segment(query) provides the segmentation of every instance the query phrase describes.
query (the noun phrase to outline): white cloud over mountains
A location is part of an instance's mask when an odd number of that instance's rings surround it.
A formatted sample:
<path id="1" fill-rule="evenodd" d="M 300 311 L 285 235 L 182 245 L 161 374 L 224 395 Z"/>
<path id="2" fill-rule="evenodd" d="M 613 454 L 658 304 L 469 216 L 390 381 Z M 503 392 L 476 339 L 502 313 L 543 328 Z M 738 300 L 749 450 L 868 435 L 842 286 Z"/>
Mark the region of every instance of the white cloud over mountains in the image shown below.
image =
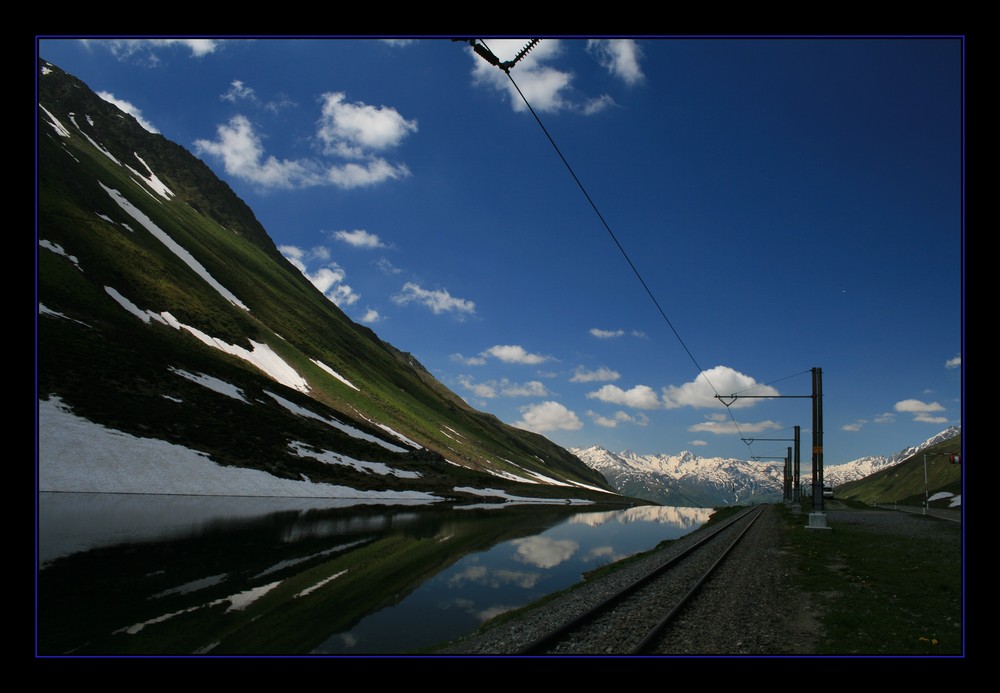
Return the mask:
<path id="1" fill-rule="evenodd" d="M 339 307 L 352 305 L 360 299 L 360 295 L 349 285 L 345 283 L 346 277 L 346 271 L 335 262 L 328 263 L 316 269 L 309 270 L 307 263 L 314 260 L 326 261 L 330 257 L 327 249 L 320 246 L 309 251 L 305 251 L 294 246 L 284 245 L 278 249 L 308 280 L 330 300 Z M 370 322 L 377 318 L 377 312 L 374 318 L 369 314 Z"/>
<path id="2" fill-rule="evenodd" d="M 398 294 L 392 296 L 392 301 L 398 305 L 406 305 L 414 302 L 428 308 L 435 314 L 448 313 L 454 313 L 460 316 L 475 314 L 475 303 L 471 301 L 452 296 L 447 290 L 440 289 L 436 290 L 428 290 L 413 282 L 406 282 Z"/>
<path id="3" fill-rule="evenodd" d="M 399 145 L 408 134 L 418 131 L 416 121 L 407 120 L 393 108 L 384 106 L 375 107 L 361 102 L 350 103 L 343 92 L 325 93 L 317 135 L 325 147 L 325 152 L 352 159 L 365 158 L 373 151 L 382 151 Z"/>
<path id="4" fill-rule="evenodd" d="M 949 419 L 944 416 L 934 416 L 933 413 L 945 411 L 944 407 L 936 402 L 927 403 L 916 399 L 907 399 L 896 403 L 894 407 L 897 412 L 914 414 L 914 421 L 928 423 L 946 423 Z"/>
<path id="5" fill-rule="evenodd" d="M 543 397 L 549 394 L 546 387 L 542 382 L 535 380 L 519 383 L 513 382 L 505 378 L 477 383 L 467 376 L 462 376 L 458 378 L 459 383 L 476 397 L 484 399 L 492 399 L 500 396 L 511 397 Z"/>
<path id="6" fill-rule="evenodd" d="M 595 424 L 599 425 L 606 428 L 615 428 L 622 423 L 631 423 L 640 426 L 646 426 L 650 420 L 644 413 L 632 414 L 619 410 L 609 417 L 601 415 L 592 411 L 588 411 L 587 414 Z"/>
<path id="7" fill-rule="evenodd" d="M 228 174 L 263 188 L 290 189 L 330 185 L 346 189 L 370 186 L 390 180 L 407 177 L 411 174 L 405 165 L 393 165 L 380 158 L 372 157 L 363 162 L 333 163 L 312 159 L 296 160 L 280 159 L 265 153 L 261 138 L 245 115 L 235 115 L 228 122 L 217 127 L 215 140 L 198 139 L 194 143 L 195 152 L 219 160 Z"/>
<path id="8" fill-rule="evenodd" d="M 483 354 L 491 356 L 506 363 L 512 363 L 533 365 L 548 361 L 549 357 L 544 356 L 527 352 L 524 348 L 518 345 L 496 345 L 486 350 Z"/>
<path id="9" fill-rule="evenodd" d="M 525 406 L 519 409 L 522 415 L 521 419 L 513 424 L 516 427 L 542 433 L 557 430 L 579 430 L 583 426 L 582 422 L 576 414 L 560 403 L 553 401 L 547 401 L 542 403 Z"/>
<path id="10" fill-rule="evenodd" d="M 638 409 L 656 409 L 663 407 L 656 393 L 651 387 L 644 385 L 638 385 L 628 390 L 624 390 L 617 386 L 608 384 L 596 391 L 588 393 L 587 397 L 614 404 L 623 405 Z"/>
<path id="11" fill-rule="evenodd" d="M 776 396 L 780 393 L 771 386 L 758 383 L 754 378 L 726 366 L 717 366 L 701 373 L 693 380 L 680 386 L 669 386 L 663 389 L 663 403 L 667 410 L 687 406 L 698 408 L 719 408 L 727 405 L 714 396 L 717 394 L 724 397 L 734 394 L 746 393 L 751 390 L 756 397 L 767 396 Z M 745 408 L 754 406 L 756 399 L 737 399 L 728 405 L 732 408 Z"/>
<path id="12" fill-rule="evenodd" d="M 335 239 L 346 243 L 355 247 L 369 249 L 382 248 L 387 247 L 377 234 L 373 234 L 367 231 L 358 229 L 351 231 L 341 230 L 332 232 L 331 236 Z"/>
<path id="13" fill-rule="evenodd" d="M 749 433 L 756 433 L 779 430 L 784 426 L 774 421 L 767 420 L 754 423 L 746 422 L 737 423 L 720 414 L 709 417 L 706 421 L 688 427 L 687 431 L 694 432 L 710 433 L 718 435 L 743 435 Z"/>

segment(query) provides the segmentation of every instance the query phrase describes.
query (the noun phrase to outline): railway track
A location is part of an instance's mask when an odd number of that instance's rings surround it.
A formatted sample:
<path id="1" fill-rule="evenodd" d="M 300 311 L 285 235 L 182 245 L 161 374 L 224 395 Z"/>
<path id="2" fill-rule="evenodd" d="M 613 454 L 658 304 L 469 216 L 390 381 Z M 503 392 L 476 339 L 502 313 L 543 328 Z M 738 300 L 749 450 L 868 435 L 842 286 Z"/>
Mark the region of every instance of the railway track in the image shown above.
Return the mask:
<path id="1" fill-rule="evenodd" d="M 529 656 L 561 655 L 655 654 L 669 633 L 672 624 L 690 603 L 747 533 L 764 511 L 766 506 L 754 506 L 734 517 L 673 558 L 642 576 L 592 608 L 523 647 L 518 654 Z"/>

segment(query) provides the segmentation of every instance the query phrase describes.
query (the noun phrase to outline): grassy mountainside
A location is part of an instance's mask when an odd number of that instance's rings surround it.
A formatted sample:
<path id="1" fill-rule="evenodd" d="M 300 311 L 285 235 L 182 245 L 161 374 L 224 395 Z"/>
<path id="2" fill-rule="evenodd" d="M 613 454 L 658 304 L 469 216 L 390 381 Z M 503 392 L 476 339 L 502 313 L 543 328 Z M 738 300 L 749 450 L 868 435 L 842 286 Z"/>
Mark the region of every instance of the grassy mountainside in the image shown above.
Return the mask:
<path id="1" fill-rule="evenodd" d="M 951 464 L 950 455 L 962 453 L 961 435 L 931 446 L 893 466 L 859 480 L 846 483 L 835 488 L 836 498 L 861 501 L 865 503 L 897 503 L 905 505 L 923 505 L 925 498 L 925 490 L 930 497 L 939 492 L 961 495 L 963 486 L 962 464 Z M 935 501 L 931 501 L 931 505 L 948 506 L 948 497 Z"/>
<path id="2" fill-rule="evenodd" d="M 518 429 L 473 409 L 439 382 L 412 357 L 380 339 L 372 330 L 354 323 L 281 255 L 251 210 L 199 160 L 182 147 L 143 129 L 133 118 L 96 96 L 85 84 L 42 60 L 39 64 L 38 179 L 38 397 L 57 396 L 80 416 L 134 435 L 158 438 L 206 452 L 216 463 L 261 469 L 277 476 L 364 488 L 439 490 L 464 485 L 513 486 L 521 495 L 562 496 L 570 483 L 574 495 L 594 495 L 583 486 L 611 491 L 604 477 L 543 436 Z M 289 449 L 293 442 L 421 474 L 418 479 L 370 474 L 300 456 Z M 241 396 L 226 396 L 183 375 L 214 379 L 234 388 Z M 322 420 L 340 421 L 389 446 L 350 435 Z M 282 365 L 282 383 L 260 366 L 264 360 Z M 311 413 L 303 417 L 276 401 L 275 395 Z M 385 429 L 405 436 L 404 453 L 390 449 L 401 441 Z M 529 483 L 538 475 L 565 485 Z"/>

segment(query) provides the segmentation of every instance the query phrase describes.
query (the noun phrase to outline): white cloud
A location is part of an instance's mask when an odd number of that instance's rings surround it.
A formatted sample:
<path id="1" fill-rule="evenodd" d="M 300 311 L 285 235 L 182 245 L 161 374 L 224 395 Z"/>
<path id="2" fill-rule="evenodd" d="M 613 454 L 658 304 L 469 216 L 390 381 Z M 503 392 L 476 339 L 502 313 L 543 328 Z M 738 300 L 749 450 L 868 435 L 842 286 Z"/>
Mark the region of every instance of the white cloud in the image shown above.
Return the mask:
<path id="1" fill-rule="evenodd" d="M 953 368 L 957 368 L 961 367 L 962 361 L 961 355 L 956 355 L 956 356 L 946 361 L 945 367 L 950 369 Z"/>
<path id="2" fill-rule="evenodd" d="M 524 396 L 531 397 L 541 397 L 549 394 L 544 384 L 539 381 L 530 381 L 523 383 L 508 383 L 504 379 L 502 392 L 505 396 L 516 397 L 520 397 Z"/>
<path id="3" fill-rule="evenodd" d="M 350 163 L 339 166 L 331 166 L 326 170 L 325 181 L 339 188 L 350 189 L 375 185 L 390 180 L 408 177 L 411 173 L 405 165 L 394 166 L 381 159 L 372 159 L 365 165 Z"/>
<path id="4" fill-rule="evenodd" d="M 850 424 L 844 424 L 841 428 L 841 430 L 849 432 L 855 432 L 861 430 L 863 424 L 859 423 L 852 423 Z"/>
<path id="5" fill-rule="evenodd" d="M 306 274 L 307 278 L 329 299 L 339 307 L 347 305 L 352 305 L 359 300 L 360 295 L 355 292 L 352 287 L 344 283 L 346 272 L 335 263 L 319 269 L 311 274 Z"/>
<path id="6" fill-rule="evenodd" d="M 543 64 L 561 53 L 560 41 L 546 38 L 539 43 L 511 69 L 518 86 L 533 109 L 543 112 L 553 112 L 572 106 L 565 94 L 572 80 L 572 74 Z M 479 56 L 469 47 L 469 53 L 474 61 L 473 75 L 474 81 L 507 94 L 515 111 L 527 111 L 524 101 L 505 73 Z M 529 39 L 491 39 L 483 42 L 500 61 L 510 60 L 529 43 Z"/>
<path id="7" fill-rule="evenodd" d="M 495 345 L 482 353 L 483 356 L 492 356 L 497 359 L 506 363 L 512 363 L 532 365 L 541 363 L 549 360 L 549 357 L 544 356 L 527 352 L 524 348 L 518 345 Z"/>
<path id="8" fill-rule="evenodd" d="M 407 282 L 402 288 L 401 292 L 393 296 L 392 300 L 399 305 L 404 305 L 414 302 L 421 304 L 430 309 L 436 314 L 447 312 L 457 313 L 461 317 L 465 314 L 475 314 L 475 302 L 454 297 L 446 290 L 427 290 L 412 282 Z"/>
<path id="9" fill-rule="evenodd" d="M 927 403 L 914 399 L 907 399 L 896 403 L 894 407 L 896 411 L 900 412 L 924 414 L 930 412 L 944 411 L 944 407 L 936 402 Z"/>
<path id="10" fill-rule="evenodd" d="M 654 390 L 647 385 L 638 385 L 626 391 L 616 385 L 606 385 L 598 390 L 587 394 L 587 397 L 610 403 L 623 405 L 639 409 L 655 409 L 661 407 L 660 402 Z"/>
<path id="11" fill-rule="evenodd" d="M 467 376 L 462 376 L 458 379 L 460 384 L 479 398 L 490 399 L 500 396 L 511 397 L 542 397 L 548 395 L 546 387 L 539 381 L 530 381 L 523 383 L 514 383 L 505 378 L 503 379 L 477 383 Z"/>
<path id="12" fill-rule="evenodd" d="M 466 357 L 461 354 L 457 353 L 451 356 L 450 359 L 467 365 L 484 365 L 487 359 L 483 356 Z"/>
<path id="13" fill-rule="evenodd" d="M 587 50 L 594 54 L 599 63 L 613 75 L 621 79 L 627 84 L 631 86 L 641 82 L 644 78 L 639 62 L 643 54 L 640 47 L 633 39 L 589 39 L 587 45 Z"/>
<path id="14" fill-rule="evenodd" d="M 573 376 L 570 378 L 571 382 L 603 382 L 614 381 L 620 378 L 620 373 L 603 366 L 593 371 L 587 371 L 581 367 L 576 369 Z"/>
<path id="15" fill-rule="evenodd" d="M 497 397 L 497 393 L 495 385 L 488 383 L 475 383 L 472 379 L 467 376 L 461 376 L 459 379 L 460 384 L 479 398 L 490 399 Z"/>
<path id="16" fill-rule="evenodd" d="M 254 89 L 248 86 L 241 80 L 233 80 L 230 84 L 229 89 L 220 96 L 221 100 L 233 103 L 242 102 L 246 102 L 263 108 L 268 111 L 275 113 L 289 107 L 296 106 L 295 102 L 290 99 L 284 94 L 280 94 L 274 99 L 266 101 L 262 101 L 257 95 Z"/>
<path id="17" fill-rule="evenodd" d="M 260 137 L 246 116 L 236 114 L 227 123 L 217 126 L 217 140 L 198 139 L 194 143 L 196 154 L 213 156 L 222 162 L 227 173 L 264 188 L 290 189 L 329 185 L 347 189 L 370 186 L 411 175 L 406 165 L 395 166 L 380 158 L 370 157 L 363 163 L 352 162 L 328 164 L 314 160 L 280 160 L 272 155 L 266 155 Z"/>
<path id="18" fill-rule="evenodd" d="M 542 403 L 526 406 L 519 409 L 522 414 L 522 419 L 513 424 L 515 427 L 540 433 L 556 430 L 577 430 L 582 428 L 582 423 L 577 415 L 560 403 L 552 401 L 547 401 Z"/>
<path id="19" fill-rule="evenodd" d="M 690 440 L 688 444 L 692 446 L 699 447 L 708 445 L 707 441 L 697 439 L 691 441 Z"/>
<path id="20" fill-rule="evenodd" d="M 255 94 L 253 89 L 248 87 L 240 80 L 233 80 L 228 91 L 223 94 L 220 98 L 226 101 L 235 102 L 239 100 L 247 99 L 252 101 L 256 100 Z"/>
<path id="21" fill-rule="evenodd" d="M 901 412 L 914 414 L 914 421 L 924 423 L 929 423 L 942 424 L 948 421 L 947 417 L 939 416 L 932 416 L 932 412 L 938 412 L 946 410 L 943 406 L 936 402 L 927 403 L 916 399 L 907 399 L 896 403 L 894 407 L 896 411 Z"/>
<path id="22" fill-rule="evenodd" d="M 669 409 L 687 406 L 698 408 L 717 408 L 726 406 L 723 402 L 715 397 L 716 393 L 725 398 L 732 394 L 740 394 L 752 389 L 754 396 L 774 396 L 779 394 L 775 388 L 757 383 L 756 379 L 725 366 L 717 366 L 702 373 L 694 380 L 680 386 L 670 386 L 663 389 L 663 405 Z M 732 408 L 746 408 L 754 405 L 759 400 L 752 398 L 738 398 L 730 404 Z"/>
<path id="23" fill-rule="evenodd" d="M 781 424 L 768 420 L 755 423 L 740 423 L 737 425 L 734 421 L 714 419 L 690 426 L 687 430 L 693 432 L 705 432 L 720 435 L 729 435 L 751 433 L 755 433 L 767 431 L 778 430 L 782 428 Z"/>
<path id="24" fill-rule="evenodd" d="M 609 428 L 614 428 L 621 423 L 632 423 L 639 426 L 646 426 L 649 420 L 647 416 L 643 414 L 633 415 L 623 411 L 618 411 L 611 417 L 604 416 L 592 411 L 588 411 L 587 415 L 598 425 Z"/>
<path id="25" fill-rule="evenodd" d="M 592 115 L 601 112 L 614 105 L 614 100 L 610 95 L 604 94 L 599 97 L 593 98 L 586 101 L 582 108 L 583 115 Z"/>
<path id="26" fill-rule="evenodd" d="M 376 264 L 380 271 L 389 275 L 399 274 L 402 270 L 396 267 L 387 259 L 383 257 L 378 260 Z"/>
<path id="27" fill-rule="evenodd" d="M 360 322 L 367 324 L 373 324 L 379 322 L 381 317 L 377 310 L 368 308 L 364 314 L 364 315 L 359 318 Z"/>
<path id="28" fill-rule="evenodd" d="M 346 95 L 341 92 L 324 94 L 320 125 L 317 135 L 324 144 L 328 153 L 334 153 L 345 158 L 357 159 L 366 156 L 370 150 L 379 151 L 397 146 L 407 135 L 417 130 L 416 121 L 405 120 L 394 108 L 384 106 L 376 107 L 361 103 L 350 103 L 345 101 Z"/>
<path id="29" fill-rule="evenodd" d="M 555 67 L 554 63 L 564 52 L 564 43 L 557 39 L 542 39 L 511 68 L 509 75 L 477 54 L 470 45 L 468 52 L 474 62 L 473 79 L 475 84 L 490 88 L 507 95 L 514 110 L 520 112 L 527 111 L 526 100 L 534 111 L 553 112 L 569 110 L 588 116 L 603 111 L 615 104 L 613 98 L 606 94 L 581 100 L 574 92 L 572 84 L 575 76 L 573 72 Z M 585 47 L 608 72 L 630 85 L 638 84 L 644 78 L 640 65 L 642 53 L 637 43 L 631 39 L 589 40 Z M 488 39 L 480 42 L 502 62 L 514 59 L 519 52 L 527 46 L 530 39 Z"/>
<path id="30" fill-rule="evenodd" d="M 193 57 L 199 58 L 214 52 L 222 45 L 223 41 L 214 39 L 193 39 L 167 38 L 165 39 L 83 39 L 83 43 L 88 46 L 94 45 L 106 48 L 118 59 L 123 59 L 135 56 L 144 56 L 150 64 L 155 66 L 160 61 L 156 51 L 162 49 L 172 49 L 178 47 L 187 48 Z"/>
<path id="31" fill-rule="evenodd" d="M 332 237 L 348 244 L 354 247 L 363 248 L 382 248 L 386 246 L 377 235 L 364 230 L 355 230 L 351 231 L 341 230 L 331 233 Z"/>
<path id="32" fill-rule="evenodd" d="M 129 102 L 117 98 L 108 92 L 98 92 L 97 95 L 102 99 L 114 105 L 127 114 L 132 115 L 144 129 L 153 134 L 159 134 L 159 130 L 148 121 L 143 118 L 141 110 Z"/>
<path id="33" fill-rule="evenodd" d="M 273 156 L 265 157 L 263 147 L 249 120 L 245 116 L 237 115 L 230 119 L 229 123 L 217 127 L 218 140 L 212 141 L 200 139 L 193 142 L 197 154 L 209 155 L 221 160 L 227 173 L 263 187 L 286 188 L 307 187 L 322 184 L 324 174 L 315 164 L 292 161 L 280 161 Z"/>
<path id="34" fill-rule="evenodd" d="M 624 331 L 620 329 L 616 330 L 605 330 L 598 328 L 593 328 L 589 330 L 590 334 L 600 339 L 614 338 L 624 335 Z"/>
<path id="35" fill-rule="evenodd" d="M 346 272 L 336 263 L 330 263 L 314 271 L 308 269 L 306 262 L 313 259 L 328 257 L 328 252 L 325 248 L 319 247 L 307 252 L 295 246 L 285 245 L 279 247 L 279 251 L 318 289 L 330 300 L 339 307 L 352 305 L 360 299 L 360 294 L 356 293 L 353 288 L 344 283 Z"/>

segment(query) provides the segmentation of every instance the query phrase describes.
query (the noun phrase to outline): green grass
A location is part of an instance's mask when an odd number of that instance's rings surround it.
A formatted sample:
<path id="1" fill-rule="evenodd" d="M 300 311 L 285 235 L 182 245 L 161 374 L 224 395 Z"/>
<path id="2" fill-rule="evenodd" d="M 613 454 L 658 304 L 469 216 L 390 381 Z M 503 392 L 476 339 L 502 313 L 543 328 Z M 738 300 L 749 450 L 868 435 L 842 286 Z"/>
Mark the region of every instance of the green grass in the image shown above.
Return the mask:
<path id="1" fill-rule="evenodd" d="M 926 535 L 914 536 L 879 533 L 864 525 L 836 521 L 834 514 L 830 519 L 831 531 L 806 531 L 804 516 L 783 508 L 787 518 L 787 541 L 798 570 L 798 589 L 808 592 L 820 610 L 823 634 L 816 655 L 924 656 L 961 655 L 963 651 L 961 527 L 927 516 L 914 516 L 917 520 L 929 523 Z M 871 512 L 895 512 L 868 508 L 860 503 L 852 506 Z"/>

